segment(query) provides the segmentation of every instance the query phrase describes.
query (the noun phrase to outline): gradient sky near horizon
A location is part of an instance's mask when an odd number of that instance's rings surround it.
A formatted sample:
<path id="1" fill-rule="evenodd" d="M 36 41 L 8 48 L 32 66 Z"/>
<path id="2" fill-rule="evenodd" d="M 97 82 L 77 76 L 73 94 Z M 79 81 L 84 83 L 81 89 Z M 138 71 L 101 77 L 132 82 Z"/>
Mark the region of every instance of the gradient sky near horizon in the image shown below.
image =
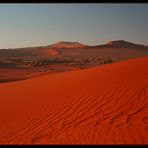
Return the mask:
<path id="1" fill-rule="evenodd" d="M 135 43 L 143 44 L 148 45 L 148 4 L 0 4 L 0 49 L 7 48 L 29 47 L 32 46 L 45 46 L 60 41 L 74 41 L 89 45 L 96 45 L 103 44 L 109 41 L 114 40 L 126 40 Z"/>

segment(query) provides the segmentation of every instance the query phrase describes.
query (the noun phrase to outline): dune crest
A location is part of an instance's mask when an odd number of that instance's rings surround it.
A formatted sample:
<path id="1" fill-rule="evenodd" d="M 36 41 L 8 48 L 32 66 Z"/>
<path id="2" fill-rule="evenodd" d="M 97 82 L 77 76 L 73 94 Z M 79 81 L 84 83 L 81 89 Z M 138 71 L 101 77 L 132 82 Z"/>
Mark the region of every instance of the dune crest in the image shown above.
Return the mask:
<path id="1" fill-rule="evenodd" d="M 1 101 L 0 106 L 0 144 L 80 144 L 148 144 L 148 127 L 147 129 L 148 119 L 148 73 L 147 69 L 148 61 L 148 57 L 143 57 L 132 60 L 106 65 L 98 67 L 50 75 L 43 76 L 31 79 L 15 82 L 0 84 L 0 97 Z"/>
<path id="2" fill-rule="evenodd" d="M 78 42 L 69 42 L 65 41 L 61 41 L 56 43 L 55 43 L 51 45 L 49 45 L 49 47 L 52 46 L 50 47 L 59 48 L 76 48 L 83 47 L 87 46 Z"/>
<path id="3" fill-rule="evenodd" d="M 111 41 L 106 44 L 107 45 L 111 46 L 124 47 L 130 47 L 134 48 L 138 47 L 141 48 L 139 47 L 143 48 L 146 46 L 142 45 L 141 45 L 133 43 L 123 40 L 117 40 L 115 41 Z"/>

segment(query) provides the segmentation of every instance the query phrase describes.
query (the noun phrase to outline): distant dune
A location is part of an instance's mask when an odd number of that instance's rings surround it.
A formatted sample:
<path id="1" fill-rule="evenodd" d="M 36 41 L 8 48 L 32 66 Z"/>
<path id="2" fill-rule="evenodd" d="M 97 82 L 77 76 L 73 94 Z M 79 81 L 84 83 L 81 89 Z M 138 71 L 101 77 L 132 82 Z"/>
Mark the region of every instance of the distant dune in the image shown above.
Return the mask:
<path id="1" fill-rule="evenodd" d="M 1 101 L 0 106 L 0 144 L 148 144 L 148 127 L 147 129 L 148 121 L 148 72 L 147 68 L 148 62 L 148 55 L 147 57 L 139 58 L 93 68 L 43 76 L 21 81 L 0 84 L 0 97 Z"/>
<path id="2" fill-rule="evenodd" d="M 120 61 L 135 58 L 139 57 L 148 56 L 148 47 L 143 45 L 140 45 L 128 42 L 129 41 L 120 40 L 116 40 L 118 41 L 111 41 L 106 44 L 102 45 L 89 46 L 85 46 L 82 48 L 78 48 L 78 50 L 75 50 L 75 48 L 68 48 L 70 49 L 63 48 L 62 50 L 59 48 L 54 48 L 60 53 L 56 56 L 59 57 L 69 57 L 69 58 L 78 60 L 83 59 L 100 58 L 108 58 L 117 59 Z"/>
<path id="3" fill-rule="evenodd" d="M 71 42 L 61 41 L 54 44 L 48 46 L 50 47 L 61 48 L 78 48 L 88 46 L 83 44 L 82 44 L 78 42 Z"/>
<path id="4" fill-rule="evenodd" d="M 46 55 L 54 56 L 52 55 L 57 55 L 58 53 L 58 51 L 54 49 L 48 49 L 48 54 Z"/>
<path id="5" fill-rule="evenodd" d="M 135 48 L 133 47 L 146 47 L 143 45 L 136 44 L 123 40 L 119 40 L 115 41 L 111 41 L 106 44 L 107 45 L 118 47 L 127 47 L 127 48 L 131 47 Z"/>
<path id="6" fill-rule="evenodd" d="M 54 49 L 44 47 L 40 48 L 33 48 L 29 50 L 28 48 L 28 51 L 25 51 L 29 53 L 28 54 L 30 53 L 30 55 L 35 55 L 48 57 L 47 56 L 57 55 L 59 53 Z"/>
<path id="7" fill-rule="evenodd" d="M 49 48 L 45 46 L 46 47 L 31 47 L 16 49 L 1 49 L 0 52 L 0 57 L 3 57 L 1 58 L 6 57 L 34 57 L 32 56 L 37 57 L 48 57 L 58 54 L 58 53 L 59 52 L 54 49 Z"/>
<path id="8" fill-rule="evenodd" d="M 148 55 L 148 46 L 140 45 L 128 42 L 129 41 L 120 40 L 116 40 L 118 41 L 111 41 L 106 44 L 102 45 L 98 45 L 92 46 L 85 45 L 78 42 L 71 42 L 61 41 L 47 46 L 35 47 L 29 47 L 17 49 L 0 49 L 0 58 L 4 58 L 9 57 L 7 58 L 13 57 L 24 58 L 49 58 L 54 56 L 58 58 L 61 57 L 75 58 L 82 59 L 92 57 L 112 58 L 128 59 L 137 57 L 146 56 Z M 79 50 L 74 50 L 77 49 Z"/>

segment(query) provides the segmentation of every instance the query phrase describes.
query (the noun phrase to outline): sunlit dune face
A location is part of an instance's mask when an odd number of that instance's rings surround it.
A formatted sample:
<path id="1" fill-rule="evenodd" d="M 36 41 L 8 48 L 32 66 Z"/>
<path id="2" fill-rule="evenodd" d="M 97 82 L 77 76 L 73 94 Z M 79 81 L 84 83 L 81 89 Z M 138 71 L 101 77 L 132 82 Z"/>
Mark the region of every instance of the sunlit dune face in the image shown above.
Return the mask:
<path id="1" fill-rule="evenodd" d="M 53 55 L 57 55 L 59 53 L 54 49 L 49 49 L 48 52 L 48 54 L 52 56 Z"/>
<path id="2" fill-rule="evenodd" d="M 0 84 L 0 97 L 1 101 L 0 106 L 0 143 L 3 144 L 147 144 L 148 142 L 147 120 L 148 106 L 147 98 L 148 94 L 147 86 L 148 80 L 147 73 L 148 57 L 144 57 L 126 61 L 93 68 L 43 76 L 17 82 L 13 82 Z"/>
<path id="3" fill-rule="evenodd" d="M 110 42 L 107 43 L 107 45 L 112 45 L 113 44 L 111 40 Z"/>

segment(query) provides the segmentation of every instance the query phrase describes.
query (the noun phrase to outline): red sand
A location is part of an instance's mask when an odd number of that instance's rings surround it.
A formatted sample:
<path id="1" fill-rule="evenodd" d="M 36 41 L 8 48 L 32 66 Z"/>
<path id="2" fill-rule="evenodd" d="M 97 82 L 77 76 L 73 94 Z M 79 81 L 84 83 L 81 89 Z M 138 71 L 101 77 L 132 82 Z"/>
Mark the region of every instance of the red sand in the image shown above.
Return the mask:
<path id="1" fill-rule="evenodd" d="M 148 72 L 147 68 L 148 62 L 148 57 L 136 59 L 102 66 L 83 70 L 79 70 L 51 75 L 47 75 L 36 78 L 20 81 L 0 84 L 0 144 L 80 144 L 148 144 Z"/>
<path id="2" fill-rule="evenodd" d="M 49 49 L 48 51 L 48 55 L 52 55 L 50 56 L 54 55 L 57 55 L 59 53 L 54 49 Z"/>
<path id="3" fill-rule="evenodd" d="M 55 43 L 51 45 L 49 45 L 49 47 L 60 48 L 76 48 L 88 46 L 83 44 L 82 44 L 78 42 L 71 42 L 61 41 L 56 43 Z"/>

